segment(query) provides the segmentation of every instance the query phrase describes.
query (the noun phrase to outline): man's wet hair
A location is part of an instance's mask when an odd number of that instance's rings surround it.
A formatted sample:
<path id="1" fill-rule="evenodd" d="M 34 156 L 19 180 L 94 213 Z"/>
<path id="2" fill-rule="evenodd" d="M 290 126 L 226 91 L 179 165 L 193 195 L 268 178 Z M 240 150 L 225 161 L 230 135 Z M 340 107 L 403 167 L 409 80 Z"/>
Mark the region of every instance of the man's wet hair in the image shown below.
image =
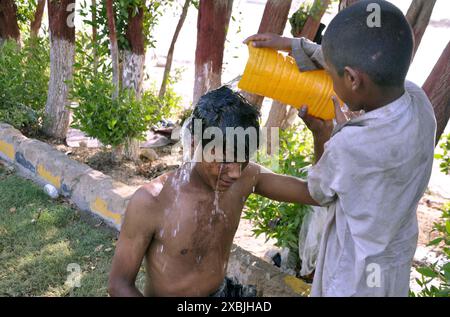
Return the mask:
<path id="1" fill-rule="evenodd" d="M 335 68 L 339 76 L 343 76 L 344 68 L 348 66 L 359 70 L 367 74 L 376 85 L 383 87 L 398 87 L 403 85 L 411 62 L 414 45 L 413 33 L 409 24 L 400 9 L 385 0 L 363 0 L 348 7 L 339 13 L 328 26 L 323 38 L 322 45 L 325 60 Z M 376 3 L 381 7 L 380 26 L 369 27 L 367 21 L 373 10 L 368 9 L 368 5 Z"/>
<path id="2" fill-rule="evenodd" d="M 204 132 L 207 128 L 215 127 L 221 130 L 223 137 L 223 152 L 225 156 L 226 150 L 226 128 L 241 128 L 245 130 L 252 127 L 256 132 L 256 140 L 251 141 L 256 143 L 256 147 L 259 147 L 259 138 L 260 126 L 259 122 L 260 114 L 259 110 L 251 104 L 239 93 L 226 86 L 222 86 L 203 95 L 199 100 L 193 111 L 191 123 L 189 125 L 190 132 L 194 135 L 194 119 L 201 120 L 202 126 L 202 146 L 204 147 L 213 140 L 203 138 Z M 249 134 L 246 134 L 244 140 L 239 140 L 245 142 L 245 160 L 248 160 L 255 153 L 251 153 Z M 237 154 L 237 147 L 238 137 L 234 136 L 234 157 L 236 160 Z"/>

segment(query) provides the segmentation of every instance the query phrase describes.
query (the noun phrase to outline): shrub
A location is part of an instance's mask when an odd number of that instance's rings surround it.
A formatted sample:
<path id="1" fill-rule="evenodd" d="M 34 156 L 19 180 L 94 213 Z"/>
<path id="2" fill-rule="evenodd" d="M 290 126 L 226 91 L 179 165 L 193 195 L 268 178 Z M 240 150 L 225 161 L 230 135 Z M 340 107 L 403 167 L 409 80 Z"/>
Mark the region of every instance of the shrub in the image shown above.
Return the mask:
<path id="1" fill-rule="evenodd" d="M 6 122 L 25 132 L 35 132 L 40 126 L 45 109 L 47 95 L 49 75 L 49 43 L 47 39 L 37 38 L 26 38 L 22 50 L 15 41 L 6 41 L 0 49 L 0 121 Z"/>
<path id="2" fill-rule="evenodd" d="M 443 135 L 441 138 L 441 142 L 440 147 L 443 151 L 443 153 L 441 154 L 437 154 L 436 153 L 435 158 L 441 160 L 440 167 L 441 171 L 449 176 L 450 172 L 450 134 L 446 134 L 448 135 Z"/>
<path id="3" fill-rule="evenodd" d="M 86 34 L 79 34 L 80 39 L 77 43 L 75 68 L 72 83 L 71 96 L 79 105 L 72 107 L 73 115 L 72 127 L 78 128 L 89 136 L 96 138 L 105 145 L 117 146 L 123 144 L 127 138 L 143 139 L 150 125 L 156 124 L 163 116 L 167 116 L 179 101 L 171 88 L 162 101 L 152 91 L 145 91 L 142 95 L 141 99 L 137 99 L 133 91 L 129 90 L 121 90 L 118 97 L 113 100 L 112 96 L 114 88 L 112 82 L 112 70 L 104 54 L 99 54 L 98 69 L 94 71 L 94 61 L 92 55 L 92 45 L 89 38 Z M 103 49 L 99 46 L 97 53 Z"/>

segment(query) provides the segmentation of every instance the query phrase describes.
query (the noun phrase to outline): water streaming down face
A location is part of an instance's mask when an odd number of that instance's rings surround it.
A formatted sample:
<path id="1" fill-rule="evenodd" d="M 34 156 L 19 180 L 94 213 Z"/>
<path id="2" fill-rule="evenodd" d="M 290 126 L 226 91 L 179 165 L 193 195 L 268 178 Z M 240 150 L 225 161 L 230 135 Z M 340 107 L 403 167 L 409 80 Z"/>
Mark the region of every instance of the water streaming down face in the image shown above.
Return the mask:
<path id="1" fill-rule="evenodd" d="M 214 203 L 213 215 L 221 213 L 223 214 L 223 210 L 222 212 L 219 205 L 219 194 L 218 187 L 219 183 L 223 168 L 223 162 L 220 166 L 219 173 L 216 182 L 215 194 Z"/>

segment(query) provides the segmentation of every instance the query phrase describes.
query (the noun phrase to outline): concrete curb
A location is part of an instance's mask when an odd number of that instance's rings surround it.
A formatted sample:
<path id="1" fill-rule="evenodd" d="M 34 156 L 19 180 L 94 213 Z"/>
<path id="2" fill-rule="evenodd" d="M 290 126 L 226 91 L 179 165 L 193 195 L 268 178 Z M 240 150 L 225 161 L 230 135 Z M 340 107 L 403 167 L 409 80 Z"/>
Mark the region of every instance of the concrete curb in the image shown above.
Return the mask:
<path id="1" fill-rule="evenodd" d="M 79 208 L 103 219 L 105 223 L 116 230 L 120 230 L 121 223 L 129 200 L 137 188 L 115 181 L 111 177 L 69 158 L 46 143 L 23 136 L 21 132 L 10 125 L 0 122 L 0 159 L 14 165 L 21 175 L 31 179 L 40 185 L 51 184 L 57 188 L 60 194 L 70 199 Z M 309 293 L 309 285 L 297 278 L 283 273 L 277 268 L 237 246 L 233 245 L 228 267 L 228 276 L 237 278 L 240 283 L 247 284 L 252 284 L 257 286 L 259 296 L 304 296 Z"/>
<path id="2" fill-rule="evenodd" d="M 110 177 L 83 164 L 69 158 L 46 143 L 23 136 L 20 131 L 7 124 L 0 123 L 0 158 L 15 165 L 18 170 L 25 176 L 42 185 L 50 183 L 57 188 L 59 193 L 72 201 L 82 210 L 87 211 L 103 219 L 108 225 L 120 231 L 120 225 L 128 202 L 136 188 L 115 181 Z"/>

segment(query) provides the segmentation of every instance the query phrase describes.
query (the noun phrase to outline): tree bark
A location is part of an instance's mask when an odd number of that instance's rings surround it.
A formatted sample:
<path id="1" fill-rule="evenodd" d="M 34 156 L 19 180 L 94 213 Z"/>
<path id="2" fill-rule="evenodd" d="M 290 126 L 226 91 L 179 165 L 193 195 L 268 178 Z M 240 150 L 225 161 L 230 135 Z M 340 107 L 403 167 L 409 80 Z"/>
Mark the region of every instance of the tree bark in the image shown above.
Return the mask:
<path id="1" fill-rule="evenodd" d="M 116 29 L 115 18 L 113 7 L 113 0 L 106 0 L 106 6 L 108 29 L 109 33 L 110 47 L 110 52 L 112 61 L 113 79 L 114 92 L 112 97 L 115 99 L 118 97 L 120 89 L 120 83 L 119 60 L 119 54 Z"/>
<path id="2" fill-rule="evenodd" d="M 97 4 L 96 0 L 92 0 L 91 8 L 91 12 L 92 18 L 91 16 L 92 26 L 92 33 L 93 53 L 93 62 L 94 74 L 97 74 L 98 70 L 98 62 L 97 39 Z"/>
<path id="3" fill-rule="evenodd" d="M 71 79 L 73 70 L 74 56 L 75 28 L 73 20 L 75 9 L 75 0 L 62 0 L 58 1 L 49 1 L 48 6 L 49 23 L 51 43 L 50 54 L 50 76 L 48 94 L 46 106 L 46 118 L 44 126 L 44 132 L 48 135 L 60 140 L 65 140 L 69 123 L 70 111 L 67 107 L 68 103 L 67 97 L 69 88 L 66 82 Z"/>
<path id="4" fill-rule="evenodd" d="M 20 32 L 17 20 L 17 7 L 13 0 L 0 0 L 0 43 L 6 40 L 12 39 L 19 43 L 20 41 Z"/>
<path id="5" fill-rule="evenodd" d="M 168 80 L 172 64 L 174 52 L 175 45 L 178 38 L 180 32 L 185 21 L 189 7 L 191 3 L 191 0 L 185 0 L 185 2 L 174 34 L 171 43 L 167 56 L 165 68 L 163 77 L 162 82 L 159 93 L 159 98 L 163 98 L 165 94 Z"/>
<path id="6" fill-rule="evenodd" d="M 437 122 L 436 142 L 436 146 L 449 121 L 450 115 L 450 42 L 449 42 L 423 86 L 425 92 L 432 103 Z"/>
<path id="7" fill-rule="evenodd" d="M 45 7 L 45 0 L 38 0 L 37 6 L 35 11 L 34 18 L 30 25 L 30 35 L 33 37 L 37 37 L 42 23 L 42 19 Z"/>
<path id="8" fill-rule="evenodd" d="M 292 0 L 268 0 L 265 6 L 264 12 L 259 26 L 258 33 L 273 33 L 277 34 L 282 35 L 286 25 L 289 12 L 290 8 L 291 8 Z M 260 108 L 264 99 L 264 96 L 262 96 L 242 91 L 242 95 L 252 104 L 259 108 Z"/>
<path id="9" fill-rule="evenodd" d="M 224 48 L 226 36 L 232 9 L 233 0 L 200 0 L 197 27 L 197 43 L 195 57 L 195 78 L 193 98 L 193 104 L 195 105 L 200 97 L 209 90 L 217 88 L 221 85 L 221 78 Z"/>
<path id="10" fill-rule="evenodd" d="M 340 0 L 339 3 L 339 11 L 341 11 L 345 9 L 347 7 L 355 3 L 356 2 L 360 1 L 358 0 Z"/>
<path id="11" fill-rule="evenodd" d="M 317 0 L 314 2 L 314 6 L 320 7 L 316 14 L 313 15 L 315 16 L 309 16 L 307 19 L 305 24 L 302 29 L 300 33 L 297 37 L 304 37 L 309 39 L 312 41 L 315 37 L 319 29 L 321 19 L 329 5 L 331 1 L 329 0 Z"/>
<path id="12" fill-rule="evenodd" d="M 430 19 L 436 0 L 413 0 L 407 12 L 406 17 L 411 26 L 413 30 L 415 44 L 414 46 L 413 59 L 415 55 L 420 44 L 422 38 L 429 23 Z"/>
<path id="13" fill-rule="evenodd" d="M 295 116 L 297 112 L 296 109 L 282 103 L 276 100 L 273 100 L 270 110 L 268 118 L 266 122 L 265 126 L 269 128 L 272 127 L 278 127 L 287 128 L 292 120 L 292 116 Z M 320 6 L 320 10 L 318 10 L 315 16 L 310 16 L 308 17 L 304 26 L 299 34 L 295 34 L 295 37 L 304 37 L 313 40 L 315 36 L 318 31 L 320 25 L 320 21 L 327 8 L 330 3 L 330 0 L 316 0 L 312 6 L 316 7 Z"/>
<path id="14" fill-rule="evenodd" d="M 130 16 L 126 32 L 126 37 L 128 41 L 130 48 L 129 50 L 125 50 L 124 55 L 124 62 L 122 82 L 123 88 L 132 89 L 135 91 L 137 99 L 141 96 L 142 90 L 143 73 L 145 56 L 143 26 L 144 8 L 140 7 L 136 15 L 132 16 L 131 12 L 135 10 L 130 10 Z"/>
<path id="15" fill-rule="evenodd" d="M 144 70 L 145 56 L 145 52 L 143 28 L 144 8 L 140 7 L 137 14 L 133 16 L 130 9 L 130 16 L 126 32 L 126 36 L 131 50 L 125 50 L 124 55 L 123 70 L 122 83 L 123 89 L 132 89 L 135 93 L 136 98 L 140 100 L 142 93 L 142 89 Z M 125 157 L 136 162 L 139 158 L 139 141 L 134 139 L 127 139 L 124 149 L 125 153 L 124 152 Z"/>

